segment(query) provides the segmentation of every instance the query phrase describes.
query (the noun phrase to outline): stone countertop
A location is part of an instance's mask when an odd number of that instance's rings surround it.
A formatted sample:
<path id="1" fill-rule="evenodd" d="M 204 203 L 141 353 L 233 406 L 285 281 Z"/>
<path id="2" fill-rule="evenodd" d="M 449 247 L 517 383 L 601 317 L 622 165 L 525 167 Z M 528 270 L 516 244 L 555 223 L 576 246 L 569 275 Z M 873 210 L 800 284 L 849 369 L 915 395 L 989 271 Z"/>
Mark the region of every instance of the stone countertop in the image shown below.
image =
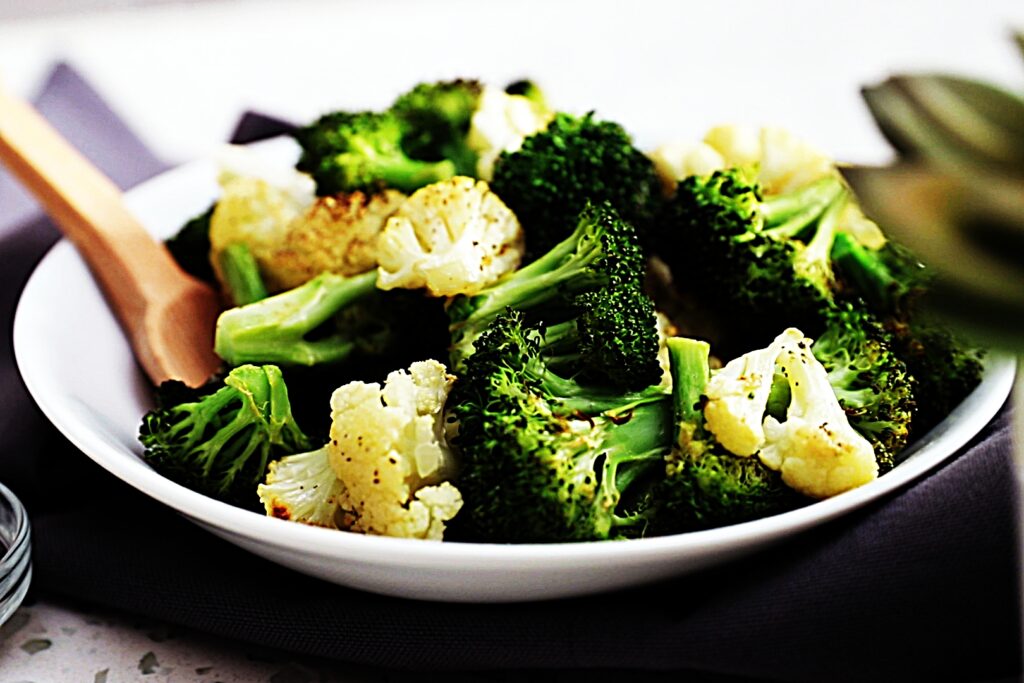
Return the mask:
<path id="1" fill-rule="evenodd" d="M 391 683 L 437 680 L 442 674 L 392 670 L 281 653 L 200 633 L 186 628 L 47 596 L 26 602 L 0 629 L 0 683 L 122 683 L 133 681 L 148 683 Z M 529 672 L 530 683 L 560 683 L 585 677 L 588 683 L 621 683 L 624 673 L 612 671 L 590 672 Z M 522 672 L 443 673 L 444 683 L 515 683 L 528 675 Z M 687 683 L 741 683 L 750 679 L 687 674 Z M 654 683 L 679 682 L 680 673 L 651 673 L 639 678 Z M 628 678 L 638 680 L 635 671 Z"/>

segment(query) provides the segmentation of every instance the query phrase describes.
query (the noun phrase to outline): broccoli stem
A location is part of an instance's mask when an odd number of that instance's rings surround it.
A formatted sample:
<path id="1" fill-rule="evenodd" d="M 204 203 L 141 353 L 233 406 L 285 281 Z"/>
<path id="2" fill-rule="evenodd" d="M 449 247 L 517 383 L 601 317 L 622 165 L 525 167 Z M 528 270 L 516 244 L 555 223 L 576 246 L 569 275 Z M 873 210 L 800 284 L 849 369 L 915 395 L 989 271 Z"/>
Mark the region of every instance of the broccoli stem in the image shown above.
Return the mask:
<path id="1" fill-rule="evenodd" d="M 336 333 L 313 340 L 305 338 L 344 308 L 376 291 L 377 270 L 352 277 L 324 273 L 296 288 L 254 303 L 225 311 L 218 319 L 214 350 L 225 361 L 234 365 L 250 362 L 307 365 L 336 362 L 347 358 L 357 346 L 356 341 Z"/>
<path id="2" fill-rule="evenodd" d="M 678 425 L 698 425 L 703 423 L 703 415 L 701 407 L 701 400 L 710 376 L 709 356 L 711 348 L 707 342 L 684 337 L 672 337 L 667 340 L 666 344 L 669 356 L 671 374 L 673 381 L 673 404 L 675 420 Z"/>
<path id="3" fill-rule="evenodd" d="M 863 294 L 873 308 L 887 301 L 890 289 L 898 285 L 885 265 L 869 250 L 856 241 L 851 235 L 842 233 L 837 235 L 832 248 L 831 256 L 845 278 L 849 279 L 855 289 Z"/>
<path id="4" fill-rule="evenodd" d="M 766 231 L 776 238 L 794 238 L 817 219 L 835 200 L 843 191 L 842 185 L 836 178 L 828 177 L 817 181 L 795 191 L 767 198 L 761 205 L 761 213 Z"/>
<path id="5" fill-rule="evenodd" d="M 659 400 L 645 403 L 625 412 L 617 411 L 617 416 L 600 418 L 607 421 L 608 426 L 599 450 L 604 457 L 601 478 L 601 494 L 610 511 L 610 527 L 620 530 L 640 524 L 646 524 L 646 514 L 622 515 L 615 511 L 624 493 L 628 493 L 630 486 L 652 470 L 661 467 L 672 443 L 673 421 L 672 401 L 666 394 Z"/>
<path id="6" fill-rule="evenodd" d="M 411 192 L 421 187 L 453 177 L 456 172 L 455 164 L 447 159 L 435 162 L 414 160 L 402 155 L 390 156 L 382 155 L 373 145 L 358 139 L 351 144 L 355 153 L 349 151 L 338 156 L 338 162 L 343 168 L 353 161 L 346 163 L 350 157 L 361 158 L 361 172 L 367 176 L 377 179 L 385 186 L 395 188 L 404 192 Z"/>
<path id="7" fill-rule="evenodd" d="M 222 250 L 219 255 L 219 267 L 224 279 L 228 295 L 235 306 L 243 306 L 266 298 L 269 294 L 260 274 L 258 265 L 249 247 L 244 243 L 234 243 Z"/>

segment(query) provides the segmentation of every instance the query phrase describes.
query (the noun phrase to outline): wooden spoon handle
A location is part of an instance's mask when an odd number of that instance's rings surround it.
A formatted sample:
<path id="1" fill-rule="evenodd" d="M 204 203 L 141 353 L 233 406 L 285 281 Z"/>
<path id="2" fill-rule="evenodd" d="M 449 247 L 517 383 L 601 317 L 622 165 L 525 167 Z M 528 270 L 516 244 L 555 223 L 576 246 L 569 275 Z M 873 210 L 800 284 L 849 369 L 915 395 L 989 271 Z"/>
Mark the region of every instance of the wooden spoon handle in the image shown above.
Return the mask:
<path id="1" fill-rule="evenodd" d="M 176 378 L 197 387 L 217 368 L 219 361 L 213 352 L 213 327 L 219 307 L 215 291 L 183 272 L 165 247 L 149 235 L 125 206 L 119 189 L 66 141 L 30 105 L 0 90 L 0 158 L 35 196 L 86 261 L 133 346 L 136 357 L 154 383 Z"/>
<path id="2" fill-rule="evenodd" d="M 89 265 L 126 330 L 138 329 L 148 300 L 161 294 L 153 290 L 178 278 L 177 267 L 165 248 L 150 236 L 124 206 L 119 189 L 55 131 L 45 119 L 29 105 L 0 91 L 0 158 L 37 198 L 62 231 L 76 246 Z"/>

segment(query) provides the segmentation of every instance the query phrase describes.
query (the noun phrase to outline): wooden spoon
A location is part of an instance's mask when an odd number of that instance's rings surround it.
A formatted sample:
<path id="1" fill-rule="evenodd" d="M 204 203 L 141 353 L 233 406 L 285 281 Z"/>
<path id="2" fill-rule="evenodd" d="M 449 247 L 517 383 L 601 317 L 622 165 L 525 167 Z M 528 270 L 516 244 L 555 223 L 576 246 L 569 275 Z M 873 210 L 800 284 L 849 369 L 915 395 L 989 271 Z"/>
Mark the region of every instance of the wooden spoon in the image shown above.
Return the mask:
<path id="1" fill-rule="evenodd" d="M 216 370 L 220 362 L 213 350 L 215 322 L 220 306 L 214 290 L 182 271 L 164 245 L 152 238 L 126 208 L 118 188 L 77 151 L 28 104 L 0 90 L 0 159 L 36 197 L 55 223 L 76 246 L 102 288 L 134 350 L 136 358 L 154 384 L 173 378 L 198 387 Z"/>

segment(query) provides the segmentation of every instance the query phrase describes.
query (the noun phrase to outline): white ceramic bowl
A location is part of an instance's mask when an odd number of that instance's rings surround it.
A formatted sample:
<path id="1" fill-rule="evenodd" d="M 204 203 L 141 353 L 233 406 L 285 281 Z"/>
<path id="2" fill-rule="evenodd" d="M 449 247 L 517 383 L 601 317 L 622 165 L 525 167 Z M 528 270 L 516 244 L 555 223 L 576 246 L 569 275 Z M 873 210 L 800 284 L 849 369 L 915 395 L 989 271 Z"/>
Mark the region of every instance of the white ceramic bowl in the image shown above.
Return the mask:
<path id="1" fill-rule="evenodd" d="M 544 599 L 571 596 L 630 586 L 690 572 L 752 552 L 848 512 L 907 484 L 954 454 L 992 418 L 1009 393 L 1013 377 L 1012 361 L 992 356 L 982 385 L 944 422 L 917 442 L 901 465 L 871 484 L 795 511 L 739 525 L 676 536 L 625 541 L 542 545 L 509 545 L 442 543 L 366 536 L 299 525 L 236 508 L 198 494 L 159 475 L 143 462 L 137 436 L 141 417 L 151 406 L 148 383 L 135 365 L 129 347 L 83 262 L 68 242 L 61 242 L 42 260 L 25 289 L 17 311 L 14 332 L 16 358 L 26 385 L 45 414 L 77 447 L 111 473 L 225 539 L 267 559 L 335 583 L 386 594 L 422 599 L 475 602 Z M 188 218 L 204 210 L 216 194 L 213 162 L 201 161 L 182 166 L 141 185 L 127 194 L 130 207 L 155 235 L 168 236 Z M 295 154 L 290 142 L 282 140 L 256 146 L 269 159 L 287 159 Z"/>

